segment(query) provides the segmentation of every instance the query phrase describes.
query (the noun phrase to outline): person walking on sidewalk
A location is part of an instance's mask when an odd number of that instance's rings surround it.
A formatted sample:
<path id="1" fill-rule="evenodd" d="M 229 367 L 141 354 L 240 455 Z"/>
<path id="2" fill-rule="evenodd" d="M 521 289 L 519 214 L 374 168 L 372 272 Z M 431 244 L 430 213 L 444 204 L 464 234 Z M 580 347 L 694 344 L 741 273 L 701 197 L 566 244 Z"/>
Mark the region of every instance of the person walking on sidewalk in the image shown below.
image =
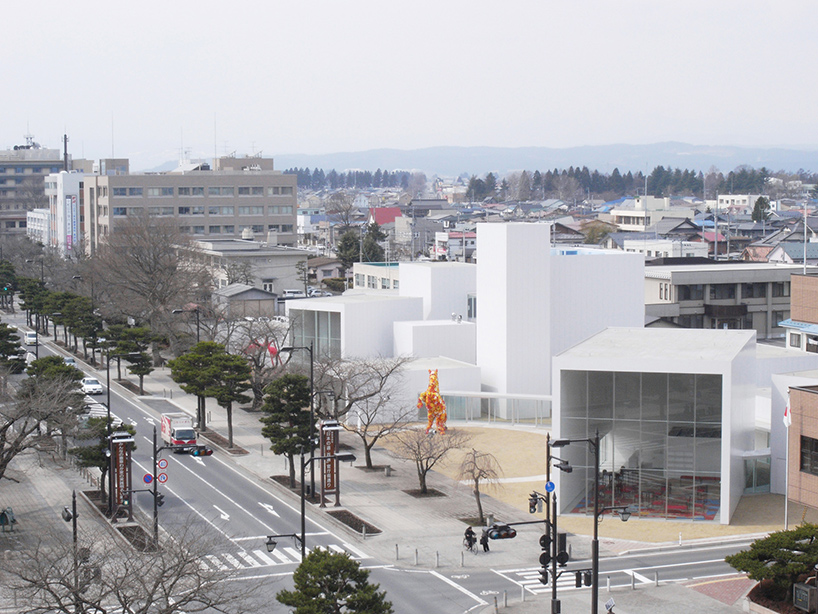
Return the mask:
<path id="1" fill-rule="evenodd" d="M 480 544 L 482 545 L 484 553 L 485 552 L 489 552 L 490 548 L 489 549 L 489 544 L 488 531 L 484 529 L 482 533 L 482 535 L 480 539 Z"/>

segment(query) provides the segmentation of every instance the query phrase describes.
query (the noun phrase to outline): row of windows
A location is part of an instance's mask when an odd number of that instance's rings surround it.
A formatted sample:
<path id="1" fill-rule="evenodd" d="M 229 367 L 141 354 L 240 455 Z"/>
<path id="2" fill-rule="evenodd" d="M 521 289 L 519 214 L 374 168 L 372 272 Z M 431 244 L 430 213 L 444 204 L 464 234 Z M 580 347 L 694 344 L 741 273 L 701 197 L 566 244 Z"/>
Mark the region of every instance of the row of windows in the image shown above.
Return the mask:
<path id="1" fill-rule="evenodd" d="M 677 285 L 678 300 L 682 301 L 693 300 L 703 300 L 705 287 L 702 283 L 693 285 Z M 714 300 L 735 299 L 736 293 L 736 284 L 710 284 L 709 299 Z M 748 283 L 740 284 L 742 298 L 765 298 L 767 294 L 767 281 L 758 283 Z M 790 282 L 774 282 L 770 284 L 773 298 L 790 297 Z"/>
<path id="2" fill-rule="evenodd" d="M 24 174 L 28 168 L 31 174 L 43 174 L 47 172 L 52 173 L 58 173 L 62 170 L 62 166 L 42 167 L 26 167 L 18 166 L 14 168 L 14 173 L 19 174 Z M 0 166 L 0 174 L 4 174 L 11 171 L 11 167 Z"/>
<path id="3" fill-rule="evenodd" d="M 264 233 L 268 230 L 284 233 L 292 233 L 292 225 L 268 225 L 266 230 L 264 224 L 257 225 L 238 225 L 238 232 L 240 233 L 247 229 L 251 230 L 254 234 L 260 234 Z M 236 234 L 236 225 L 211 225 L 207 227 L 209 234 Z M 195 225 L 193 226 L 180 226 L 180 231 L 187 234 L 205 234 L 205 225 Z"/>
<path id="4" fill-rule="evenodd" d="M 206 191 L 204 186 L 194 186 L 190 187 L 176 187 L 176 194 L 180 197 L 202 197 L 206 195 L 213 197 L 234 197 L 237 189 L 238 196 L 265 196 L 265 188 L 261 186 L 251 186 L 234 188 L 233 186 L 225 187 L 208 187 Z M 142 197 L 146 191 L 148 197 L 174 197 L 174 187 L 152 187 L 144 189 L 140 187 L 113 187 L 112 191 L 113 197 Z M 293 186 L 272 186 L 266 188 L 266 196 L 293 196 Z"/>
<path id="5" fill-rule="evenodd" d="M 265 216 L 265 206 L 209 206 L 199 205 L 197 206 L 152 206 L 147 208 L 148 214 L 152 216 L 173 216 L 177 214 L 181 216 L 198 215 L 204 216 L 206 212 L 210 216 L 232 216 L 237 214 L 241 216 Z M 112 207 L 114 216 L 138 216 L 145 210 L 140 207 Z M 293 206 L 267 206 L 267 215 L 291 215 L 293 211 Z"/>

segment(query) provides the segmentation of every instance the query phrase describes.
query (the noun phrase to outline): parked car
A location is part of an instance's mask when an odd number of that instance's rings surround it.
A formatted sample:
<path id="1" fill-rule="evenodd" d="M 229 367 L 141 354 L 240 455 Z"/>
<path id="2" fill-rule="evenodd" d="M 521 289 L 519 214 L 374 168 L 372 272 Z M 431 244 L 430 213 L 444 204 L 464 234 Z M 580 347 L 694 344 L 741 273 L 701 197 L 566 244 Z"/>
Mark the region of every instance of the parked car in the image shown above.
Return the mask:
<path id="1" fill-rule="evenodd" d="M 90 377 L 86 377 L 81 380 L 81 389 L 84 394 L 91 395 L 103 394 L 103 388 L 100 382 L 95 378 Z"/>
<path id="2" fill-rule="evenodd" d="M 285 289 L 282 296 L 284 299 L 297 298 L 306 298 L 307 296 L 304 291 L 300 290 L 292 289 Z"/>

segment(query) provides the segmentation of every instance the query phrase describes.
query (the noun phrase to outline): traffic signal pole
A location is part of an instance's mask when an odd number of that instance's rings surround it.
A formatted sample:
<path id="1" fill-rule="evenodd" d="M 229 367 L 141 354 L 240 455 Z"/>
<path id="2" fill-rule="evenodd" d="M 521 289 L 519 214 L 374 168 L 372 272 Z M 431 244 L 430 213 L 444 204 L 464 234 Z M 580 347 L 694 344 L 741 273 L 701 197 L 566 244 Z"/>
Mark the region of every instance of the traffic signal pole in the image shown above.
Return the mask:
<path id="1" fill-rule="evenodd" d="M 153 525 L 154 545 L 158 548 L 159 538 L 158 509 L 157 463 L 158 461 L 157 436 L 156 427 L 154 424 L 153 431 L 153 468 L 152 472 L 153 500 Z"/>

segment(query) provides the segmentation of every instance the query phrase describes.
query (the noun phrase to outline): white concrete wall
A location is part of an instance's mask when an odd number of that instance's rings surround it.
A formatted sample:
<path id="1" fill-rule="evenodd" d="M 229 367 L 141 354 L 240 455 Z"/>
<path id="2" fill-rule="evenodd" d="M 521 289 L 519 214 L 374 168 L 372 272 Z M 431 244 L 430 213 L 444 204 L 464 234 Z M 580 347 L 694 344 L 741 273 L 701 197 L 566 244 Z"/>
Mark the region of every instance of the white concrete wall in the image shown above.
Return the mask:
<path id="1" fill-rule="evenodd" d="M 547 372 L 551 354 L 549 301 L 551 293 L 550 240 L 551 225 L 510 223 L 506 224 L 477 224 L 479 259 L 477 274 L 478 312 L 477 361 L 483 373 L 483 384 L 487 390 L 515 393 L 545 394 L 549 393 Z"/>
<path id="2" fill-rule="evenodd" d="M 447 390 L 480 392 L 481 388 L 481 380 L 480 369 L 473 365 L 441 357 L 433 358 L 418 359 L 408 364 L 403 375 L 405 400 L 417 403 L 418 397 L 428 386 L 429 378 L 429 369 L 438 369 L 438 377 L 441 394 L 446 394 Z"/>
<path id="3" fill-rule="evenodd" d="M 344 302 L 340 304 L 342 336 L 342 357 L 391 356 L 394 348 L 393 331 L 393 323 L 402 320 L 417 320 L 421 318 L 422 310 L 422 299 L 410 297 L 390 297 L 384 296 L 382 300 L 368 300 Z"/>
<path id="4" fill-rule="evenodd" d="M 472 364 L 476 363 L 476 324 L 467 321 L 455 322 L 448 320 L 398 322 L 394 324 L 394 356 L 432 357 L 443 356 Z"/>
<path id="5" fill-rule="evenodd" d="M 452 262 L 408 262 L 399 264 L 400 296 L 418 296 L 423 298 L 424 304 L 423 318 L 428 320 L 449 319 L 453 313 L 467 317 L 467 296 L 476 292 L 477 266 L 473 264 Z"/>
<path id="6" fill-rule="evenodd" d="M 750 335 L 744 347 L 731 363 L 728 371 L 724 373 L 723 402 L 721 490 L 720 524 L 728 524 L 743 494 L 745 487 L 745 476 L 743 452 L 753 450 L 755 446 L 755 404 L 756 386 L 755 377 L 756 347 L 754 331 L 741 331 Z"/>
<path id="7" fill-rule="evenodd" d="M 551 259 L 551 285 L 550 348 L 552 357 L 608 327 L 644 327 L 645 310 L 643 299 L 644 273 L 644 260 L 641 255 L 599 250 L 582 250 L 576 255 L 563 255 L 567 252 L 578 250 L 557 250 Z M 542 366 L 547 370 L 538 377 L 550 379 L 550 363 Z M 478 315 L 482 318 L 481 305 L 478 305 Z"/>

